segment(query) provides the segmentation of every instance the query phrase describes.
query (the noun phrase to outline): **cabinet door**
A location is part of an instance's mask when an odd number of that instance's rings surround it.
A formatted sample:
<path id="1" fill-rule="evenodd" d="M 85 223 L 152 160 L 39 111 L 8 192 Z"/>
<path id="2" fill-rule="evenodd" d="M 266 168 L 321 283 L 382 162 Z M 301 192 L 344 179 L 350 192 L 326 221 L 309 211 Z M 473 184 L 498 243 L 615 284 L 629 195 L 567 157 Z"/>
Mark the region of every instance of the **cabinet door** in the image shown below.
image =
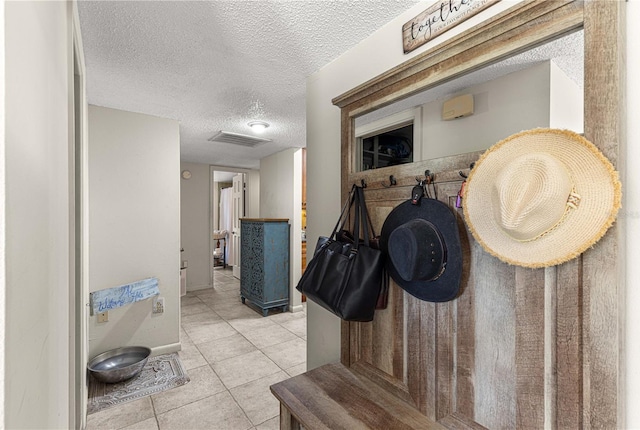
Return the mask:
<path id="1" fill-rule="evenodd" d="M 263 222 L 254 222 L 242 221 L 241 236 L 241 243 L 243 251 L 241 267 L 242 267 L 241 289 L 243 295 L 251 300 L 262 302 L 264 298 L 265 268 L 264 255 L 264 241 L 265 227 Z"/>
<path id="2" fill-rule="evenodd" d="M 289 226 L 287 222 L 275 222 L 265 225 L 265 233 L 263 251 L 265 262 L 264 266 L 265 292 L 265 300 L 269 302 L 285 300 L 289 298 Z"/>

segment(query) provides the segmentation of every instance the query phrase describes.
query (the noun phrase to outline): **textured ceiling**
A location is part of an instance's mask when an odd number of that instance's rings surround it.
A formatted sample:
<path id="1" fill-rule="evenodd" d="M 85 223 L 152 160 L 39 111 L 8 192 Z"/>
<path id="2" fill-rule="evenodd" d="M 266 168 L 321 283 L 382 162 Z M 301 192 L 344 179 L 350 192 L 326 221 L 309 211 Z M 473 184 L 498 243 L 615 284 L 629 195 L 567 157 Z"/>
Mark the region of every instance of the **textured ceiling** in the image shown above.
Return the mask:
<path id="1" fill-rule="evenodd" d="M 91 104 L 180 120 L 181 158 L 186 161 L 245 168 L 257 168 L 261 158 L 287 148 L 306 146 L 305 108 L 305 78 L 415 4 L 418 0 L 380 0 L 252 1 L 227 0 L 221 1 L 176 2 L 158 1 L 79 1 L 79 8 L 87 75 L 87 94 Z M 206 140 L 221 130 L 252 135 L 246 123 L 258 119 L 272 124 L 262 136 L 274 140 L 253 149 Z"/>
<path id="2" fill-rule="evenodd" d="M 87 75 L 87 91 L 90 104 L 143 113 L 180 121 L 181 160 L 240 168 L 258 168 L 260 158 L 288 148 L 306 146 L 305 90 L 306 78 L 415 4 L 417 0 L 226 0 L 186 2 L 152 1 L 81 1 L 79 7 Z M 574 34 L 409 98 L 358 119 L 357 126 L 409 107 L 416 106 L 551 58 L 576 82 L 582 83 L 582 32 Z M 263 120 L 272 124 L 262 136 L 273 140 L 253 148 L 206 140 L 222 130 L 253 135 L 247 124 L 250 120 Z"/>

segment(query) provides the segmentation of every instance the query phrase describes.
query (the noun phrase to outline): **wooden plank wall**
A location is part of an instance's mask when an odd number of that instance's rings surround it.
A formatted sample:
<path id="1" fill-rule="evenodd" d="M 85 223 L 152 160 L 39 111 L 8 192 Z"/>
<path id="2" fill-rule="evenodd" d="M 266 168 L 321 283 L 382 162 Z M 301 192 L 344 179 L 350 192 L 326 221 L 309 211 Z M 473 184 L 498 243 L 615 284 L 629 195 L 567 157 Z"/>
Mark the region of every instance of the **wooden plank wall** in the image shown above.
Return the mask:
<path id="1" fill-rule="evenodd" d="M 342 323 L 342 363 L 357 369 L 428 416 L 450 428 L 623 428 L 624 365 L 620 351 L 624 318 L 621 303 L 624 292 L 624 228 L 619 222 L 598 244 L 578 258 L 559 266 L 542 269 L 528 269 L 504 264 L 484 251 L 467 230 L 460 209 L 455 208 L 455 199 L 462 180 L 459 171 L 465 172 L 481 153 L 466 154 L 363 172 L 355 172 L 354 118 L 421 90 L 584 26 L 585 38 L 585 134 L 624 174 L 624 165 L 619 155 L 624 147 L 623 122 L 624 100 L 624 2 L 530 1 L 515 7 L 333 100 L 342 110 L 342 188 L 344 197 L 353 183 L 367 182 L 365 194 L 373 224 L 378 234 L 389 211 L 409 197 L 411 188 L 427 169 L 435 173 L 438 198 L 449 205 L 458 217 L 464 257 L 462 292 L 456 300 L 438 304 L 419 301 L 392 283 L 388 309 L 378 312 L 372 323 Z M 390 174 L 397 179 L 397 186 L 387 187 Z"/>

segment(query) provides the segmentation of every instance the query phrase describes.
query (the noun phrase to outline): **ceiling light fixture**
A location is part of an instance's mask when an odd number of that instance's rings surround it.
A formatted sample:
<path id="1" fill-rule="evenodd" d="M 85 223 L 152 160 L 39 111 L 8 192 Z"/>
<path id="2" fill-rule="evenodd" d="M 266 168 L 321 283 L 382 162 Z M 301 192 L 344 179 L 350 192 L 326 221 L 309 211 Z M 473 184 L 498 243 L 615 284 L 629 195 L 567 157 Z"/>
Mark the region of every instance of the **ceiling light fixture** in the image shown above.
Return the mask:
<path id="1" fill-rule="evenodd" d="M 262 133 L 265 129 L 269 127 L 269 123 L 262 121 L 252 121 L 248 123 L 248 124 L 254 132 L 258 133 Z"/>

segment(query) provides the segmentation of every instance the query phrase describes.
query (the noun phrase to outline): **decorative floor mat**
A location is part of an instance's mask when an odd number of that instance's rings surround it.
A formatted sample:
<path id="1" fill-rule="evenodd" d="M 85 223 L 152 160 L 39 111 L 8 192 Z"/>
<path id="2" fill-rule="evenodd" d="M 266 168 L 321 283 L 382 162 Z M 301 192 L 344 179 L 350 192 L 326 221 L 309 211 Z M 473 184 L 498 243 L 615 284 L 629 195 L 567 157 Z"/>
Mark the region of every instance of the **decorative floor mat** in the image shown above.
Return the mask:
<path id="1" fill-rule="evenodd" d="M 135 400 L 186 384 L 190 380 L 177 353 L 171 353 L 150 358 L 140 374 L 136 377 L 120 383 L 108 384 L 97 380 L 90 375 L 89 387 L 88 414 L 100 411 L 112 406 Z"/>

